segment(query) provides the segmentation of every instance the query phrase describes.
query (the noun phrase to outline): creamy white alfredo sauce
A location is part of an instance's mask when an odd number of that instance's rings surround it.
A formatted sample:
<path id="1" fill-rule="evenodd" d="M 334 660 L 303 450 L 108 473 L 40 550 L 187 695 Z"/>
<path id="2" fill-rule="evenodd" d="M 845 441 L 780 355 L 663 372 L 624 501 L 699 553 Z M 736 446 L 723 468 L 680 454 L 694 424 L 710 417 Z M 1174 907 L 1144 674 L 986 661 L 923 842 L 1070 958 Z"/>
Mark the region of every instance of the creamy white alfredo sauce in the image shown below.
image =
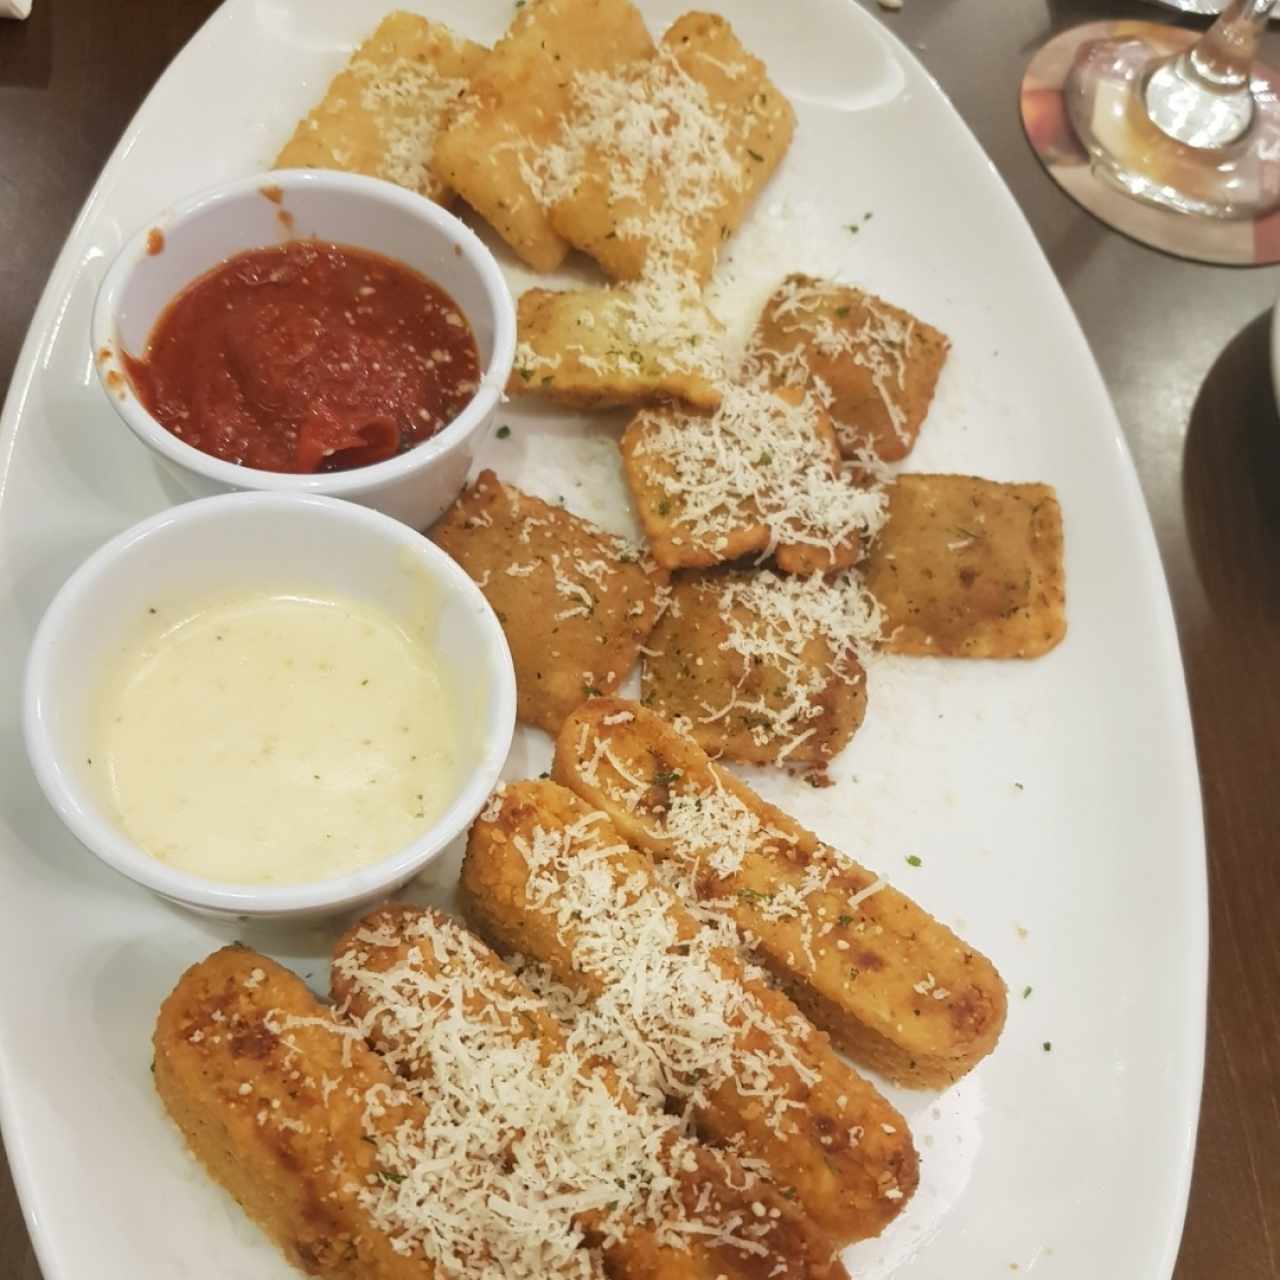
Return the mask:
<path id="1" fill-rule="evenodd" d="M 124 830 L 136 844 L 163 863 L 211 879 L 246 884 L 289 884 L 337 876 L 378 860 L 418 837 L 450 802 L 457 776 L 455 707 L 426 640 L 378 609 L 349 600 L 285 594 L 254 594 L 209 602 L 176 616 L 158 608 L 111 670 L 99 697 L 91 758 Z"/>

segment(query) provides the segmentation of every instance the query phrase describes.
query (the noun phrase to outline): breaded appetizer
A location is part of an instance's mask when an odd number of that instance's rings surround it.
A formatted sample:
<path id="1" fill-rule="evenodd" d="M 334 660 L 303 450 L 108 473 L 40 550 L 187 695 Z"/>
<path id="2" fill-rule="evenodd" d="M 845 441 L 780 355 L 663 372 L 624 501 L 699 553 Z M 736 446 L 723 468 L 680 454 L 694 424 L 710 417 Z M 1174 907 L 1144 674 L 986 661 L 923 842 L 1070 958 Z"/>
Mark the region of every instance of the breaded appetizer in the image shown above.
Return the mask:
<path id="1" fill-rule="evenodd" d="M 421 1126 L 425 1113 L 397 1087 L 391 1072 L 351 1028 L 340 1026 L 297 977 L 252 950 L 227 947 L 186 971 L 162 1007 L 154 1033 L 154 1081 L 162 1101 L 198 1160 L 299 1269 L 339 1280 L 439 1280 L 457 1273 L 438 1270 L 419 1248 L 403 1248 L 409 1238 L 397 1213 L 386 1205 L 386 1178 L 398 1176 L 389 1160 L 397 1125 Z"/>
<path id="2" fill-rule="evenodd" d="M 333 80 L 322 100 L 301 122 L 276 159 L 274 167 L 335 169 L 383 178 L 445 204 L 453 198 L 450 189 L 435 176 L 430 166 L 437 129 L 450 104 L 463 93 L 469 77 L 485 53 L 484 47 L 454 34 L 447 27 L 402 10 L 389 13 Z"/>
<path id="3" fill-rule="evenodd" d="M 559 140 L 532 163 L 540 181 L 534 187 L 558 234 L 596 259 L 615 279 L 689 278 L 703 285 L 709 279 L 721 244 L 739 226 L 749 206 L 785 154 L 796 124 L 793 108 L 768 79 L 764 65 L 744 49 L 723 17 L 694 11 L 677 20 L 662 39 L 655 58 L 611 74 L 579 71 L 571 81 L 572 104 Z"/>
<path id="4" fill-rule="evenodd" d="M 667 574 L 640 549 L 576 516 L 500 482 L 493 472 L 485 470 L 432 527 L 429 536 L 455 559 L 478 584 L 499 617 L 511 649 L 517 681 L 518 719 L 555 733 L 566 715 L 585 698 L 615 691 L 629 673 L 668 596 Z"/>
<path id="5" fill-rule="evenodd" d="M 629 406 L 674 399 L 703 412 L 715 409 L 720 403 L 725 361 L 719 338 L 721 328 L 694 290 L 642 283 L 608 289 L 586 289 L 563 292 L 536 289 L 525 292 L 518 302 L 518 348 L 508 388 L 516 394 L 535 394 L 584 409 Z"/>
<path id="6" fill-rule="evenodd" d="M 1006 987 L 990 961 L 887 882 L 833 849 L 711 761 L 697 744 L 637 703 L 614 698 L 587 703 L 568 719 L 558 739 L 553 776 L 607 816 L 626 839 L 659 860 L 665 879 L 706 921 L 729 923 L 802 1010 L 850 1057 L 904 1086 L 942 1088 L 965 1074 L 995 1047 L 1006 1015 Z"/>
<path id="7" fill-rule="evenodd" d="M 531 781 L 510 785 L 496 792 L 471 830 L 461 880 L 464 904 L 483 932 L 502 949 L 520 952 L 547 965 L 558 982 L 590 997 L 583 1034 L 641 1096 L 688 1112 L 705 1138 L 735 1146 L 741 1155 L 764 1161 L 774 1182 L 840 1243 L 876 1234 L 894 1217 L 917 1185 L 917 1159 L 904 1120 L 876 1090 L 844 1063 L 792 1003 L 743 962 L 728 931 L 704 928 L 659 881 L 651 860 L 625 843 L 602 814 L 556 783 Z"/>
<path id="8" fill-rule="evenodd" d="M 879 608 L 850 573 L 833 579 L 776 574 L 766 569 L 686 571 L 673 578 L 671 604 L 646 642 L 641 700 L 664 718 L 680 724 L 700 746 L 714 755 L 747 762 L 823 765 L 845 747 L 863 720 L 867 698 L 866 679 L 860 656 L 880 636 Z"/>
<path id="9" fill-rule="evenodd" d="M 812 391 L 829 412 L 845 457 L 855 457 L 865 450 L 886 461 L 902 459 L 911 451 L 929 409 L 951 342 L 943 333 L 908 313 L 860 289 L 795 273 L 787 278 L 767 302 L 752 340 L 751 356 L 779 386 L 796 386 Z"/>
<path id="10" fill-rule="evenodd" d="M 523 261 L 536 270 L 551 271 L 561 263 L 570 246 L 553 228 L 548 213 L 531 183 L 542 184 L 534 169 L 540 155 L 556 140 L 572 105 L 574 76 L 584 73 L 612 74 L 633 61 L 649 57 L 654 47 L 640 15 L 629 0 L 530 0 L 517 8 L 509 30 L 472 73 L 468 89 L 436 136 L 433 166 L 438 180 L 454 188 L 492 225 Z"/>
<path id="11" fill-rule="evenodd" d="M 1062 516 L 1053 487 L 1043 484 L 1004 484 L 968 475 L 901 475 L 889 491 L 888 517 L 862 568 L 865 585 L 881 604 L 884 616 L 884 649 L 891 653 L 977 658 L 1035 658 L 1054 648 L 1066 634 Z"/>
<path id="12" fill-rule="evenodd" d="M 638 1105 L 589 1046 L 583 1053 L 548 1010 L 493 953 L 459 923 L 440 913 L 409 907 L 386 907 L 362 919 L 337 943 L 333 966 L 333 998 L 358 1024 L 408 1088 L 432 1113 L 468 1126 L 476 1153 L 502 1152 L 500 1172 L 485 1160 L 469 1184 L 470 1197 L 499 1199 L 521 1223 L 555 1222 L 566 1215 L 546 1206 L 564 1206 L 591 1244 L 601 1249 L 609 1275 L 638 1280 L 756 1280 L 766 1274 L 831 1278 L 845 1273 L 832 1259 L 832 1246 L 791 1202 L 724 1152 L 712 1151 L 683 1135 L 681 1119 Z M 467 1210 L 469 1196 L 451 1203 L 451 1211 Z"/>
<path id="13" fill-rule="evenodd" d="M 727 383 L 719 410 L 705 418 L 670 406 L 640 411 L 628 427 L 621 442 L 626 479 L 655 559 L 667 568 L 707 567 L 749 555 L 774 556 L 780 570 L 797 573 L 828 572 L 848 567 L 858 560 L 863 539 L 872 536 L 883 518 L 885 498 L 877 487 L 858 487 L 841 474 L 839 448 L 828 416 L 813 400 L 794 388 L 773 391 L 760 379 Z"/>

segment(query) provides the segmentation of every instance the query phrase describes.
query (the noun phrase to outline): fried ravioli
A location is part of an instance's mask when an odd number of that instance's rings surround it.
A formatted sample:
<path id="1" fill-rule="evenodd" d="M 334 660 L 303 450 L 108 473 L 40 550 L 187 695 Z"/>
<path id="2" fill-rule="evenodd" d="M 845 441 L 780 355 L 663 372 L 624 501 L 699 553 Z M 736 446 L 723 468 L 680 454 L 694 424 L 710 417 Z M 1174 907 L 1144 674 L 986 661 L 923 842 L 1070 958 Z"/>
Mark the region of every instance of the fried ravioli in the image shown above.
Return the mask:
<path id="1" fill-rule="evenodd" d="M 626 479 L 655 559 L 667 568 L 708 567 L 752 554 L 773 555 L 782 571 L 807 574 L 840 570 L 857 562 L 863 538 L 879 525 L 885 500 L 877 490 L 859 488 L 841 474 L 839 448 L 827 414 L 794 387 L 774 392 L 759 381 L 726 384 L 720 409 L 705 418 L 668 406 L 640 411 L 628 427 L 621 442 Z"/>
<path id="2" fill-rule="evenodd" d="M 586 704 L 567 720 L 558 738 L 553 777 L 576 792 L 591 809 L 606 813 L 622 836 L 668 866 L 685 896 L 755 940 L 755 954 L 800 1008 L 852 1059 L 907 1087 L 943 1087 L 964 1075 L 995 1047 L 1006 1015 L 1006 989 L 992 963 L 908 898 L 830 847 L 708 758 L 698 745 L 641 705 L 613 697 Z"/>
<path id="3" fill-rule="evenodd" d="M 832 1247 L 801 1212 L 775 1189 L 743 1169 L 732 1155 L 708 1149 L 682 1135 L 680 1118 L 640 1107 L 607 1064 L 587 1060 L 544 1004 L 476 937 L 443 913 L 392 905 L 375 911 L 352 927 L 334 949 L 333 998 L 358 1021 L 409 1088 L 429 1101 L 448 1096 L 473 1113 L 473 1140 L 480 1149 L 502 1148 L 505 1171 L 489 1188 L 495 1198 L 516 1207 L 546 1205 L 541 1236 L 573 1219 L 603 1255 L 609 1274 L 621 1280 L 756 1280 L 765 1273 L 836 1280 L 844 1270 L 832 1261 Z"/>
<path id="4" fill-rule="evenodd" d="M 846 458 L 866 449 L 884 461 L 900 460 L 911 451 L 927 414 L 951 343 L 944 334 L 916 317 L 860 289 L 797 274 L 788 277 L 766 304 L 753 338 L 751 355 L 769 372 L 776 385 L 813 388 L 826 405 Z"/>
<path id="5" fill-rule="evenodd" d="M 517 394 L 533 394 L 585 409 L 638 405 L 674 399 L 696 410 L 709 411 L 719 406 L 725 361 L 718 341 L 720 326 L 695 293 L 645 286 L 563 292 L 536 289 L 525 292 L 518 301 L 519 346 L 508 389 Z"/>
<path id="6" fill-rule="evenodd" d="M 430 168 L 435 133 L 450 104 L 463 93 L 470 75 L 486 52 L 483 47 L 452 33 L 446 26 L 403 11 L 392 11 L 358 49 L 330 85 L 322 101 L 301 121 L 273 167 L 335 169 L 383 178 L 447 205 L 453 194 Z"/>
<path id="7" fill-rule="evenodd" d="M 534 781 L 508 785 L 496 793 L 471 830 L 460 883 L 467 913 L 500 948 L 535 958 L 547 965 L 558 982 L 586 994 L 590 1002 L 582 1015 L 604 1053 L 638 1094 L 690 1110 L 702 1135 L 767 1163 L 772 1180 L 839 1243 L 875 1235 L 895 1216 L 917 1185 L 917 1159 L 904 1120 L 882 1096 L 843 1062 L 789 1000 L 743 963 L 726 931 L 706 928 L 677 902 L 646 857 L 624 843 L 604 816 L 555 783 Z"/>
<path id="8" fill-rule="evenodd" d="M 421 1256 L 404 1256 L 377 1222 L 367 1193 L 368 1181 L 377 1182 L 381 1142 L 397 1124 L 420 1122 L 422 1116 L 408 1099 L 397 1098 L 392 1074 L 377 1056 L 354 1038 L 291 972 L 244 947 L 222 949 L 186 971 L 161 1008 L 154 1034 L 154 1078 L 157 1091 L 195 1156 L 296 1266 L 309 1273 L 344 1280 L 442 1280 L 445 1275 Z M 367 1094 L 382 1090 L 381 1114 L 368 1112 Z"/>
<path id="9" fill-rule="evenodd" d="M 879 636 L 878 609 L 849 574 L 834 581 L 747 569 L 684 572 L 673 579 L 671 604 L 646 643 L 643 667 L 643 702 L 669 721 L 680 721 L 701 748 L 719 757 L 756 763 L 825 764 L 847 744 L 864 718 L 867 697 L 866 678 L 858 653 Z"/>
<path id="10" fill-rule="evenodd" d="M 627 675 L 666 601 L 668 575 L 639 550 L 585 520 L 500 482 L 494 473 L 486 470 L 433 527 L 429 535 L 473 577 L 498 615 L 511 648 L 517 680 L 518 719 L 555 733 L 567 714 L 585 698 L 615 691 Z"/>
<path id="11" fill-rule="evenodd" d="M 1004 484 L 967 475 L 901 475 L 889 490 L 888 520 L 861 567 L 864 583 L 884 608 L 884 650 L 896 654 L 983 658 L 1035 658 L 1047 653 L 1063 639 L 1066 631 L 1062 517 L 1053 487 L 1042 484 Z"/>
<path id="12" fill-rule="evenodd" d="M 626 74 L 580 80 L 555 165 L 561 180 L 552 186 L 552 223 L 561 236 L 596 259 L 614 279 L 638 279 L 646 275 L 688 276 L 705 285 L 723 242 L 737 229 L 752 201 L 786 153 L 795 127 L 794 110 L 768 78 L 764 65 L 741 46 L 727 20 L 717 15 L 694 12 L 679 18 L 663 37 L 656 57 Z"/>
<path id="13" fill-rule="evenodd" d="M 433 167 L 438 180 L 456 189 L 494 228 L 526 264 L 539 271 L 555 270 L 568 251 L 568 243 L 558 234 L 530 182 L 538 155 L 556 139 L 572 101 L 571 81 L 576 73 L 610 72 L 653 53 L 653 45 L 640 14 L 628 0 L 531 0 L 517 9 L 509 30 L 472 72 L 468 90 L 445 121 L 435 140 Z"/>

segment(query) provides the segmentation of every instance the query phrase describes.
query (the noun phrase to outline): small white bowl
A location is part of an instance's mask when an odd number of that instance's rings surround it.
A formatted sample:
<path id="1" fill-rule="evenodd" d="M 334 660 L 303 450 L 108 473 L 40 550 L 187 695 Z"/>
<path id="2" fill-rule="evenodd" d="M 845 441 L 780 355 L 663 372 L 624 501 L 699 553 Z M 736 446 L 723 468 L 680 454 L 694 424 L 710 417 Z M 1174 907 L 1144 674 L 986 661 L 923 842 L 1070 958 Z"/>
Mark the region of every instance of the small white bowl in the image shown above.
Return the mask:
<path id="1" fill-rule="evenodd" d="M 26 671 L 22 722 L 28 755 L 43 792 L 64 822 L 86 847 L 111 867 L 174 903 L 225 917 L 297 917 L 352 909 L 381 899 L 411 879 L 469 825 L 495 785 L 509 749 L 515 721 L 515 677 L 501 626 L 477 586 L 445 552 L 400 522 L 350 503 L 308 495 L 243 493 L 218 496 L 181 505 L 135 525 L 96 551 L 70 576 L 49 607 L 36 632 Z M 354 873 L 310 883 L 270 887 L 229 884 L 185 873 L 153 858 L 126 837 L 87 761 L 95 701 L 112 665 L 135 638 L 149 607 L 196 602 L 232 592 L 274 591 L 284 588 L 326 592 L 373 605 L 396 617 L 422 620 L 425 595 L 435 612 L 434 651 L 455 696 L 459 737 L 458 792 L 440 817 L 413 843 Z"/>
<path id="2" fill-rule="evenodd" d="M 187 492 L 197 497 L 238 489 L 327 495 L 357 501 L 422 529 L 440 515 L 461 489 L 476 451 L 485 441 L 511 371 L 516 339 L 515 305 L 495 258 L 467 226 L 436 204 L 391 184 L 364 176 L 320 170 L 284 170 L 236 180 L 191 197 L 160 213 L 124 245 L 105 275 L 94 306 L 91 328 L 95 367 L 112 406 L 137 437 L 151 449 Z M 275 245 L 293 237 L 315 238 L 366 249 L 398 261 L 431 279 L 450 294 L 473 327 L 483 373 L 478 391 L 457 418 L 430 439 L 392 459 L 347 471 L 306 475 L 269 472 L 218 459 L 187 444 L 161 425 L 139 402 L 118 354 L 122 349 L 141 357 L 156 320 L 171 300 L 192 281 L 238 252 Z"/>

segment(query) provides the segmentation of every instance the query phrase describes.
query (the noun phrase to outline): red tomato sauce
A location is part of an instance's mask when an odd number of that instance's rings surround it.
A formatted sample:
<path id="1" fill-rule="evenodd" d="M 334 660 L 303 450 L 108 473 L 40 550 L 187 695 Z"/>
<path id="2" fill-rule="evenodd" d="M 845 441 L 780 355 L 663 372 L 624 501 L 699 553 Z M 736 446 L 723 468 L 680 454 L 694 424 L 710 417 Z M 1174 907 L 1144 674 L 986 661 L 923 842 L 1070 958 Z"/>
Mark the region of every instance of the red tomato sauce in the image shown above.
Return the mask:
<path id="1" fill-rule="evenodd" d="M 480 381 L 476 340 L 464 315 L 445 290 L 401 264 L 365 250 L 311 240 L 294 241 L 233 256 L 181 291 L 159 317 L 141 359 L 124 354 L 125 366 L 141 403 L 174 435 L 207 454 L 256 469 L 302 473 L 343 470 L 379 462 L 419 445 L 448 424 L 470 400 Z"/>

